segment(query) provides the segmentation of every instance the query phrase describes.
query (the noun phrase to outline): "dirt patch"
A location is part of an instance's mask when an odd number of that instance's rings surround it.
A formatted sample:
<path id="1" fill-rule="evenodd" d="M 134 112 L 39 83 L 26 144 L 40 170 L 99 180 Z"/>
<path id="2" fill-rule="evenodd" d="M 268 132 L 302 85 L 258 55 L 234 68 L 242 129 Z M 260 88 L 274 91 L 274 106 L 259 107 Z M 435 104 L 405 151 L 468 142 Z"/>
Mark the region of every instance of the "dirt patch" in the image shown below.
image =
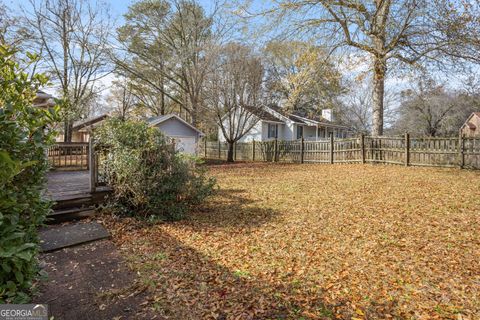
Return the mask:
<path id="1" fill-rule="evenodd" d="M 148 294 L 147 287 L 139 283 L 135 273 L 130 270 L 120 255 L 115 245 L 109 240 L 103 240 L 66 249 L 41 255 L 40 260 L 44 270 L 48 273 L 48 279 L 39 284 L 39 292 L 33 301 L 37 303 L 47 303 L 50 309 L 50 313 L 56 320 L 67 319 L 160 319 L 154 315 L 150 313 L 146 307 L 148 303 Z"/>

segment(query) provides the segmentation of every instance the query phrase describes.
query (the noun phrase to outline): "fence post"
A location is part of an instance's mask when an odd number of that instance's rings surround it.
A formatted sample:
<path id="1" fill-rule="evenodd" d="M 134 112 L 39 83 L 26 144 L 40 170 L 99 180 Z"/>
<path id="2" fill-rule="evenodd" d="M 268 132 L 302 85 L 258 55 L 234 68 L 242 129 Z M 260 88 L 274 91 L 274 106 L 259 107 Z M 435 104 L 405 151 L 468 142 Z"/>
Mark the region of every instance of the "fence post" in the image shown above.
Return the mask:
<path id="1" fill-rule="evenodd" d="M 410 162 L 410 137 L 408 132 L 406 132 L 405 135 L 405 158 L 404 163 L 405 161 L 405 166 L 409 166 Z"/>
<path id="2" fill-rule="evenodd" d="M 332 131 L 330 134 L 330 164 L 333 164 L 334 162 L 334 137 Z"/>
<path id="3" fill-rule="evenodd" d="M 90 137 L 89 142 L 89 152 L 88 156 L 89 168 L 90 191 L 91 193 L 95 192 L 95 191 L 96 183 L 95 185 L 96 177 L 96 172 L 95 157 L 94 148 L 93 137 Z"/>
<path id="4" fill-rule="evenodd" d="M 461 133 L 460 132 L 459 139 L 459 166 L 461 170 L 465 165 L 465 142 L 464 135 Z"/>
<path id="5" fill-rule="evenodd" d="M 301 140 L 301 144 L 300 153 L 301 151 L 300 157 L 300 161 L 303 165 L 304 161 L 304 138 L 302 135 Z"/>
<path id="6" fill-rule="evenodd" d="M 207 159 L 207 140 L 205 136 L 204 143 L 204 158 Z"/>
<path id="7" fill-rule="evenodd" d="M 361 160 L 362 164 L 365 164 L 365 137 L 363 133 L 362 133 L 360 137 L 361 151 Z"/>
<path id="8" fill-rule="evenodd" d="M 221 160 L 221 143 L 219 139 L 218 144 L 218 159 Z"/>
<path id="9" fill-rule="evenodd" d="M 253 139 L 252 142 L 252 162 L 256 161 L 255 160 L 255 139 Z"/>
<path id="10" fill-rule="evenodd" d="M 278 149 L 278 140 L 279 139 L 275 138 L 274 143 L 274 151 L 273 160 L 274 162 L 278 161 L 277 157 Z"/>

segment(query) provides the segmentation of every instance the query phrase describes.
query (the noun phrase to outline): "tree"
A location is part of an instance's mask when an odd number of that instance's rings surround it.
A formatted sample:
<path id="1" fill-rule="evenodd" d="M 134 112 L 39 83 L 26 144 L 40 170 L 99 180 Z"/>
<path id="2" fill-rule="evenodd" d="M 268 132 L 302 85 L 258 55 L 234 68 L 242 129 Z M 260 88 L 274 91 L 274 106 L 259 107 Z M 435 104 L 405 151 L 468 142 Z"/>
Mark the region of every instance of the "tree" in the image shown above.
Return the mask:
<path id="1" fill-rule="evenodd" d="M 336 110 L 336 121 L 350 127 L 356 131 L 361 133 L 370 134 L 372 130 L 372 125 L 371 121 L 372 115 L 372 92 L 368 90 L 370 79 L 366 78 L 364 80 L 361 76 L 354 79 L 349 79 L 345 86 L 349 88 L 348 92 L 340 97 Z M 398 96 L 397 92 L 387 92 L 385 97 L 384 110 L 384 117 L 387 129 L 389 129 L 396 119 L 396 115 L 394 107 L 397 104 Z"/>
<path id="2" fill-rule="evenodd" d="M 373 135 L 383 135 L 385 80 L 388 68 L 392 61 L 398 61 L 412 65 L 421 62 L 423 58 L 441 59 L 447 52 L 447 48 L 458 48 L 473 41 L 461 41 L 451 35 L 445 25 L 439 22 L 447 15 L 444 11 L 445 5 L 453 10 L 460 5 L 452 1 L 428 1 L 410 0 L 392 1 L 376 0 L 372 1 L 362 0 L 358 1 L 348 0 L 341 1 L 331 0 L 308 1 L 280 0 L 273 7 L 263 13 L 277 16 L 276 24 L 282 23 L 288 27 L 290 32 L 298 33 L 304 31 L 314 36 L 319 36 L 322 40 L 331 44 L 333 48 L 344 47 L 370 56 L 373 73 L 372 106 L 373 119 L 372 130 Z M 450 20 L 457 30 L 462 30 L 462 26 Z"/>
<path id="3" fill-rule="evenodd" d="M 126 120 L 130 118 L 135 108 L 138 104 L 135 96 L 132 91 L 132 84 L 126 79 L 118 79 L 113 81 L 109 96 L 107 98 L 107 102 L 113 115 L 117 117 L 122 120 Z"/>
<path id="4" fill-rule="evenodd" d="M 27 54 L 28 60 L 19 59 L 20 54 L 12 48 L 0 44 L 0 208 L 0 253 L 2 266 L 0 270 L 0 303 L 26 303 L 29 299 L 33 281 L 38 274 L 37 256 L 39 248 L 38 229 L 43 224 L 51 205 L 44 195 L 45 175 L 49 167 L 46 157 L 47 147 L 53 136 L 48 128 L 56 119 L 54 109 L 34 108 L 33 103 L 37 90 L 47 84 L 47 77 L 42 74 L 28 74 L 24 71 L 39 58 L 34 54 Z"/>
<path id="5" fill-rule="evenodd" d="M 197 2 L 188 0 L 169 1 L 163 0 L 155 0 L 153 1 L 140 1 L 129 7 L 129 11 L 125 16 L 125 24 L 118 31 L 118 40 L 124 53 L 124 57 L 115 56 L 115 61 L 120 70 L 143 86 L 152 88 L 152 92 L 158 92 L 161 99 L 161 113 L 165 112 L 165 107 L 167 99 L 178 105 L 189 114 L 192 124 L 196 125 L 199 115 L 199 110 L 202 104 L 202 97 L 206 73 L 208 69 L 208 62 L 205 57 L 205 51 L 211 41 L 213 20 L 205 14 L 204 10 Z"/>
<path id="6" fill-rule="evenodd" d="M 476 100 L 478 105 L 478 94 L 476 97 L 464 92 L 448 90 L 445 85 L 436 83 L 433 79 L 427 76 L 423 76 L 412 88 L 403 91 L 402 95 L 403 100 L 399 108 L 399 117 L 397 122 L 394 127 L 397 132 L 403 132 L 407 131 L 419 135 L 435 136 L 444 135 L 456 135 L 460 127 L 471 112 L 476 111 L 476 107 L 472 102 Z"/>
<path id="7" fill-rule="evenodd" d="M 337 98 L 342 92 L 341 74 L 336 69 L 328 60 L 326 53 L 320 48 L 305 42 L 295 41 L 271 41 L 265 46 L 264 50 L 266 65 L 266 81 L 269 94 L 273 99 L 273 102 L 278 103 L 285 107 L 290 112 L 298 112 L 313 115 L 318 115 L 322 109 L 328 108 L 333 109 L 337 104 Z"/>
<path id="8" fill-rule="evenodd" d="M 24 9 L 27 23 L 33 37 L 32 44 L 37 51 L 42 53 L 42 66 L 51 76 L 52 80 L 58 82 L 61 98 L 61 116 L 64 123 L 64 141 L 71 141 L 73 122 L 85 114 L 85 108 L 98 93 L 97 82 L 111 71 L 108 61 L 110 30 L 112 26 L 107 7 L 84 0 L 30 0 L 30 12 Z"/>
<path id="9" fill-rule="evenodd" d="M 234 162 L 233 158 L 234 144 L 238 141 L 258 123 L 258 116 L 262 111 L 262 101 L 263 67 L 260 58 L 255 55 L 250 47 L 236 43 L 230 43 L 226 45 L 217 47 L 211 54 L 214 62 L 207 78 L 205 94 L 206 96 L 206 102 L 214 115 L 225 139 L 228 144 L 227 162 Z"/>

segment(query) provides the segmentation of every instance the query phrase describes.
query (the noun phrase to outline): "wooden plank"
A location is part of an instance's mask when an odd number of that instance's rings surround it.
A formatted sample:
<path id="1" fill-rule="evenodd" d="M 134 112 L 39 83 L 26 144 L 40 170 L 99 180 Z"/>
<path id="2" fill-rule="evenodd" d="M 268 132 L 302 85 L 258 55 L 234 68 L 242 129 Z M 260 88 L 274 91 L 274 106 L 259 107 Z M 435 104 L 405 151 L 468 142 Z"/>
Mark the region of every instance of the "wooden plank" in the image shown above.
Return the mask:
<path id="1" fill-rule="evenodd" d="M 329 158 L 330 164 L 333 164 L 334 162 L 334 138 L 333 133 L 330 133 L 330 147 Z"/>
<path id="2" fill-rule="evenodd" d="M 362 133 L 360 137 L 360 141 L 361 155 L 361 161 L 364 165 L 365 161 L 365 137 L 363 133 Z"/>
<path id="3" fill-rule="evenodd" d="M 459 167 L 462 169 L 465 165 L 465 140 L 463 135 L 461 133 L 459 136 Z"/>
<path id="4" fill-rule="evenodd" d="M 405 133 L 405 166 L 409 166 L 410 158 L 410 137 L 408 133 Z"/>
<path id="5" fill-rule="evenodd" d="M 93 140 L 93 138 L 91 138 L 89 144 L 89 155 L 90 171 L 89 169 L 90 175 L 89 177 L 90 181 L 90 192 L 94 192 L 95 191 L 96 183 L 95 184 L 96 178 L 96 173 L 95 154 Z"/>

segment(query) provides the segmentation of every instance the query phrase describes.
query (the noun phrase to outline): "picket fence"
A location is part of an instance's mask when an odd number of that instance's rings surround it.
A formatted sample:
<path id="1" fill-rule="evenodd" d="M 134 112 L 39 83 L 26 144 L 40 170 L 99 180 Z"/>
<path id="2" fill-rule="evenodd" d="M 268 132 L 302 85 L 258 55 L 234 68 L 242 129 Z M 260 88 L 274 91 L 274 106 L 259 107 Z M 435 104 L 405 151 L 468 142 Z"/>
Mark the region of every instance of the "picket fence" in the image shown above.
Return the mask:
<path id="1" fill-rule="evenodd" d="M 403 136 L 391 137 L 382 136 L 378 137 L 366 136 L 362 135 L 355 138 L 337 139 L 332 136 L 324 140 L 318 141 L 297 140 L 291 141 L 274 140 L 261 142 L 255 141 L 244 143 L 236 143 L 234 147 L 234 159 L 242 161 L 261 161 L 303 163 L 375 163 L 414 166 L 456 167 L 474 169 L 480 169 L 480 138 L 452 137 L 411 137 L 408 133 Z M 199 154 L 207 159 L 227 159 L 228 144 L 223 142 L 205 140 L 200 146 Z"/>

